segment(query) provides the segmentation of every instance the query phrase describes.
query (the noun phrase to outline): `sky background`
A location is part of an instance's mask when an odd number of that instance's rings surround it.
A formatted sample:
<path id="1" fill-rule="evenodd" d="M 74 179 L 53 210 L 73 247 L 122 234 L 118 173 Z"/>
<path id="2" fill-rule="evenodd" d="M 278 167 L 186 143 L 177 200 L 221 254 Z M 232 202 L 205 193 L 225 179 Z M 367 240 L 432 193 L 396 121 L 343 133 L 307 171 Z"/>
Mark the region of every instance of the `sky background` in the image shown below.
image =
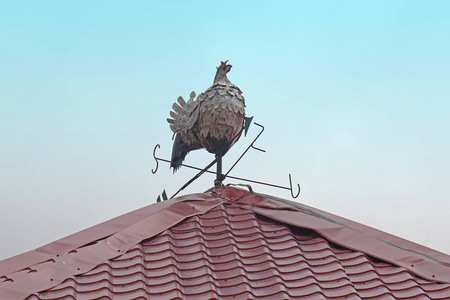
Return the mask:
<path id="1" fill-rule="evenodd" d="M 288 186 L 288 173 L 303 189 L 297 201 L 362 223 L 450 254 L 450 203 L 449 199 L 450 165 L 450 1 L 74 1 L 0 1 L 0 259 L 22 253 L 135 209 L 154 203 L 164 188 L 170 196 L 196 172 L 184 167 L 174 175 L 163 162 L 154 176 L 151 171 L 156 165 L 152 155 L 153 147 L 159 143 L 158 156 L 170 159 L 173 135 L 166 120 L 173 102 L 181 95 L 186 99 L 193 90 L 198 94 L 211 86 L 219 61 L 227 60 L 234 66 L 227 78 L 242 89 L 247 105 L 247 115 L 265 126 L 265 131 L 255 145 L 268 152 L 250 151 L 230 175 Z M 224 158 L 224 170 L 228 168 L 260 131 L 253 124 L 247 137 L 241 139 Z M 213 156 L 202 149 L 188 154 L 185 163 L 203 167 L 213 160 Z M 214 175 L 205 175 L 182 193 L 203 192 L 213 185 Z M 253 184 L 254 191 L 290 199 L 290 192 Z M 240 183 L 234 179 L 224 183 Z"/>

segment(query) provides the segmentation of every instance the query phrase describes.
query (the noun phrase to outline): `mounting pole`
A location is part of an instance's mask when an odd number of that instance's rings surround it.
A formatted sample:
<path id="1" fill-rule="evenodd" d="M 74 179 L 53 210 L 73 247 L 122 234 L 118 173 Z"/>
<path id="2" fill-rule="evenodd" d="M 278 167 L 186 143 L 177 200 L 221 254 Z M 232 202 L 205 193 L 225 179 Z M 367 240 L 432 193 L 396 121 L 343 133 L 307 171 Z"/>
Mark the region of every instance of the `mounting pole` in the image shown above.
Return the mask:
<path id="1" fill-rule="evenodd" d="M 220 187 L 222 184 L 222 182 L 225 177 L 222 173 L 222 155 L 220 154 L 216 154 L 216 160 L 217 170 L 216 175 L 217 173 L 216 179 L 214 182 L 215 187 Z"/>

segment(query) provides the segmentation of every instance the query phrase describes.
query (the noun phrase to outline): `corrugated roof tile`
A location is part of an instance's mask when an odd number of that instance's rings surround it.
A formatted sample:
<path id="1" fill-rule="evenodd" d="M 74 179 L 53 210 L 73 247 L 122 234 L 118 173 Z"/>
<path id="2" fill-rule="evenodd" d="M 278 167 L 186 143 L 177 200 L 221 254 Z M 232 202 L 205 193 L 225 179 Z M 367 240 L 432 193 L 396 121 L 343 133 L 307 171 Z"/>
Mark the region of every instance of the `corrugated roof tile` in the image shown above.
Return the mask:
<path id="1" fill-rule="evenodd" d="M 329 235 L 333 226 L 346 233 L 331 241 L 312 229 L 312 222 L 308 228 L 283 223 L 278 217 L 270 219 L 270 211 L 289 208 L 285 202 L 281 203 L 237 189 L 221 188 L 220 193 L 221 201 L 214 194 L 191 196 L 197 200 L 190 204 L 188 195 L 181 197 L 184 205 L 176 206 L 176 201 L 161 204 L 168 210 L 175 206 L 170 214 L 179 216 L 179 221 L 156 234 L 145 234 L 148 227 L 140 227 L 132 222 L 129 217 L 121 219 L 124 226 L 122 231 L 113 228 L 120 236 L 116 245 L 114 232 L 109 238 L 49 259 L 44 264 L 32 265 L 10 275 L 6 274 L 0 277 L 0 294 L 2 287 L 13 287 L 11 280 L 21 281 L 29 277 L 30 271 L 42 276 L 37 278 L 43 282 L 53 276 L 56 283 L 45 291 L 35 290 L 29 299 L 248 299 L 362 299 L 450 299 L 450 283 L 442 283 L 419 277 L 412 271 L 420 272 L 432 265 L 442 269 L 433 271 L 438 276 L 445 271 L 445 265 L 413 253 L 406 253 L 403 259 L 413 266 L 409 268 L 391 263 L 392 259 L 382 260 L 380 250 L 373 245 L 369 254 L 354 248 L 354 241 L 363 227 L 353 231 L 339 224 L 332 224 L 325 230 Z M 317 218 L 313 223 L 321 227 L 325 219 L 319 217 L 317 212 L 309 211 L 303 212 L 295 207 L 290 207 L 289 219 L 297 212 L 302 223 Z M 82 269 L 100 259 L 102 252 L 89 253 L 105 248 L 110 257 L 92 266 L 87 272 L 73 266 L 79 262 Z M 140 210 L 137 221 L 149 225 L 142 211 L 151 211 L 155 215 L 163 210 Z M 56 276 L 62 271 L 74 274 L 59 282 Z M 183 217 L 183 213 L 198 209 L 205 212 Z M 352 235 L 351 247 L 346 247 L 346 236 Z M 136 236 L 142 236 L 140 242 L 132 243 Z M 5 291 L 13 296 L 14 291 Z M 135 235 L 138 228 L 143 231 Z M 103 234 L 107 226 L 102 227 Z"/>

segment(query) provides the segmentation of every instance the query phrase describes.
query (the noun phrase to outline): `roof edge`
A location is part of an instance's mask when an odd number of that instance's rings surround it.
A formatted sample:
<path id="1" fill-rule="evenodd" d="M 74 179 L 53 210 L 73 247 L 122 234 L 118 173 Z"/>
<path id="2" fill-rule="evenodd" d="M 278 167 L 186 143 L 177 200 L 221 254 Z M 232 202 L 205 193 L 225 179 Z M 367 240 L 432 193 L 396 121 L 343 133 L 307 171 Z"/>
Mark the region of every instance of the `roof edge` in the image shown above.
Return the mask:
<path id="1" fill-rule="evenodd" d="M 123 227 L 105 238 L 87 241 L 88 231 L 100 225 L 104 227 L 116 225 L 117 218 L 79 232 L 62 240 L 71 241 L 81 238 L 76 244 L 64 244 L 64 249 L 71 249 L 61 255 L 49 252 L 36 252 L 30 251 L 2 261 L 0 279 L 5 279 L 0 282 L 0 299 L 20 299 L 25 298 L 34 293 L 49 289 L 58 285 L 71 276 L 83 274 L 91 270 L 106 260 L 118 257 L 143 240 L 153 237 L 192 216 L 203 214 L 223 203 L 224 199 L 213 194 L 197 194 L 179 197 L 162 203 L 150 205 L 157 207 L 148 215 L 142 218 L 139 210 L 120 216 L 124 222 Z M 56 249 L 62 245 L 61 240 L 43 246 L 48 250 Z M 129 220 L 124 221 L 125 217 L 134 219 L 134 223 Z M 84 247 L 88 242 L 93 244 Z M 82 243 L 81 247 L 74 246 Z M 4 273 L 7 269 L 11 273 Z"/>

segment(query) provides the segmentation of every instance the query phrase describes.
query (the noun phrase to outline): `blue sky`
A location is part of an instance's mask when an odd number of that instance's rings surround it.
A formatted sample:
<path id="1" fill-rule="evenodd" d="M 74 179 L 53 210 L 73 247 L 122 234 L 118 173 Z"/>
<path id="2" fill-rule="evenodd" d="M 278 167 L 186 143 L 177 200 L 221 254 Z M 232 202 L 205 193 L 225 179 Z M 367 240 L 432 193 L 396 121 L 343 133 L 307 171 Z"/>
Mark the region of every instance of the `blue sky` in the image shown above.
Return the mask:
<path id="1" fill-rule="evenodd" d="M 154 165 L 152 151 L 155 144 L 161 144 L 158 156 L 170 158 L 172 134 L 166 121 L 172 104 L 180 95 L 186 98 L 192 90 L 200 93 L 211 85 L 217 64 L 227 59 L 233 66 L 228 78 L 243 90 L 248 113 L 267 128 L 256 144 L 268 153 L 250 152 L 231 174 L 286 186 L 289 172 L 303 187 L 298 201 L 346 217 L 450 254 L 450 247 L 445 238 L 450 227 L 450 202 L 448 198 L 450 171 L 450 20 L 448 16 L 450 5 L 447 1 L 207 1 L 1 1 L 0 6 L 0 139 L 0 241 L 0 259 L 29 250 L 113 217 L 154 202 L 164 187 L 170 196 L 195 173 L 184 168 L 174 175 L 164 164 L 155 176 L 150 173 Z M 226 169 L 258 132 L 254 125 L 247 138 L 242 138 L 225 157 Z M 186 163 L 203 166 L 214 158 L 205 151 L 196 151 L 188 155 Z M 201 192 L 212 186 L 214 178 L 206 175 L 187 189 L 186 193 Z M 253 185 L 256 191 L 289 198 L 289 192 Z"/>

